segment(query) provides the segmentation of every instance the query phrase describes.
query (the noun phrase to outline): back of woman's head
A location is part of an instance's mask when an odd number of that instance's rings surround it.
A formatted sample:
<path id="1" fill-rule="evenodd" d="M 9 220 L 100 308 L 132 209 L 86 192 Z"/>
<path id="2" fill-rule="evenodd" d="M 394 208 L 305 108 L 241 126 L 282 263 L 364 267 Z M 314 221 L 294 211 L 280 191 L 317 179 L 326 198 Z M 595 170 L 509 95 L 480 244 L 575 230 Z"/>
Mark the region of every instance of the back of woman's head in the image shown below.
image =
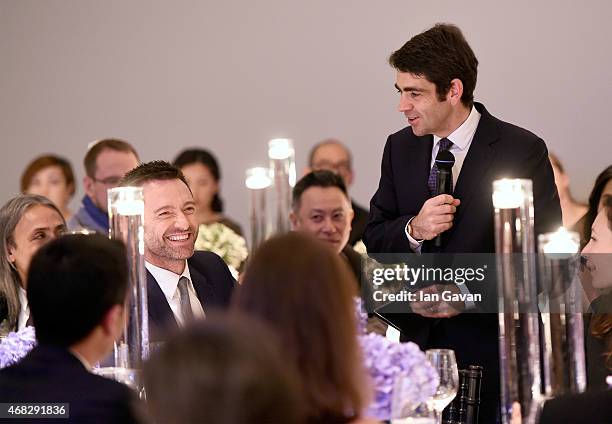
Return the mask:
<path id="1" fill-rule="evenodd" d="M 353 298 L 356 294 L 354 276 L 338 254 L 321 242 L 305 234 L 293 232 L 288 234 L 270 239 L 255 252 L 248 265 L 243 282 L 235 294 L 233 308 L 254 316 L 268 323 L 279 336 L 288 359 L 298 368 L 308 415 L 312 418 L 325 417 L 330 420 L 359 415 L 366 401 L 366 387 L 356 333 L 356 322 Z"/>
<path id="2" fill-rule="evenodd" d="M 176 423 L 200 422 L 210 424 L 254 424 L 271 422 L 302 423 L 299 390 L 295 371 L 282 359 L 275 335 L 257 321 L 238 316 L 230 317 L 211 317 L 178 334 L 152 355 L 143 369 L 149 410 L 155 422 Z"/>

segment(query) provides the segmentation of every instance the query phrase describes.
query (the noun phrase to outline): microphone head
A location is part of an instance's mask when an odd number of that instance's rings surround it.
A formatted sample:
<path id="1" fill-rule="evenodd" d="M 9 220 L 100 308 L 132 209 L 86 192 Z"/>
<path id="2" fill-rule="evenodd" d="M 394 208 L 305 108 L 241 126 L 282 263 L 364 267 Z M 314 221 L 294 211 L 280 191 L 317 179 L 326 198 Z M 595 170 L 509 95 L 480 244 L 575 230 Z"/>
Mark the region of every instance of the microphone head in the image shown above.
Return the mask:
<path id="1" fill-rule="evenodd" d="M 447 150 L 440 150 L 437 155 L 435 160 L 436 166 L 437 164 L 438 169 L 450 170 L 453 166 L 455 162 L 455 158 L 453 154 Z"/>

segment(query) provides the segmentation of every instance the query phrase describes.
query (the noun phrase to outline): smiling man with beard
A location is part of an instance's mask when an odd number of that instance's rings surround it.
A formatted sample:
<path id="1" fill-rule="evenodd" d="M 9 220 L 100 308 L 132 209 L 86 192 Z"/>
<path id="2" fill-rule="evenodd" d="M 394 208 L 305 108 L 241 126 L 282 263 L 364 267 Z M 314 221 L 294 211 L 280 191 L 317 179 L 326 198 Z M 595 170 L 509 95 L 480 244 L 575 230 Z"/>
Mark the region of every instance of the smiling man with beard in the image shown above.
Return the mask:
<path id="1" fill-rule="evenodd" d="M 139 186 L 143 188 L 145 204 L 144 236 L 145 240 L 145 264 L 147 271 L 149 325 L 151 341 L 160 341 L 165 339 L 165 334 L 187 324 L 191 320 L 204 318 L 211 309 L 224 308 L 228 305 L 235 282 L 229 270 L 221 258 L 212 252 L 194 251 L 194 246 L 198 231 L 195 202 L 186 180 L 179 169 L 164 161 L 153 161 L 139 165 L 127 174 L 122 181 L 121 186 Z"/>

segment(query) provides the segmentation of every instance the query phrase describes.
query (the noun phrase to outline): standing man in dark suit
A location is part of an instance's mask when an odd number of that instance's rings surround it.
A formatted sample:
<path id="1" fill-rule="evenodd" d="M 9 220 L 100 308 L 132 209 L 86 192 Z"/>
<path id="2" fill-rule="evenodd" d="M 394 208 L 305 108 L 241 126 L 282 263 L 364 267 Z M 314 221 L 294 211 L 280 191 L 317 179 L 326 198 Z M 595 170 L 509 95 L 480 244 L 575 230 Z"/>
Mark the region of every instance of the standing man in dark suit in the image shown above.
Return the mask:
<path id="1" fill-rule="evenodd" d="M 27 297 L 35 328 L 38 344 L 21 362 L 0 371 L 0 400 L 6 403 L 67 403 L 69 422 L 105 423 L 137 423 L 135 411 L 136 404 L 135 393 L 125 385 L 91 373 L 92 366 L 111 352 L 115 340 L 121 335 L 126 317 L 125 302 L 128 286 L 127 254 L 122 243 L 94 233 L 94 235 L 67 235 L 52 241 L 37 252 L 32 261 L 29 272 Z M 19 422 L 30 422 L 19 415 Z"/>
<path id="2" fill-rule="evenodd" d="M 473 102 L 473 92 L 476 85 L 478 60 L 458 27 L 451 25 L 439 24 L 413 38 L 391 55 L 389 62 L 397 70 L 395 86 L 400 94 L 399 111 L 405 115 L 409 126 L 390 136 L 384 149 L 379 186 L 371 201 L 369 222 L 363 239 L 370 253 L 493 253 L 495 249 L 492 197 L 492 181 L 501 178 L 527 178 L 533 181 L 536 235 L 557 227 L 562 223 L 559 201 L 545 143 L 533 133 L 493 117 L 482 104 Z M 399 314 L 393 317 L 407 339 L 417 342 L 423 348 L 448 348 L 455 349 L 460 368 L 471 364 L 484 366 L 480 422 L 494 423 L 498 415 L 499 395 L 498 330 L 497 314 L 462 313 L 466 308 L 478 313 L 478 305 L 449 305 L 443 302 L 436 306 L 410 314 Z M 449 150 L 455 157 L 452 176 L 454 190 L 452 194 L 435 195 L 436 156 L 440 150 Z M 436 248 L 432 240 L 442 233 L 441 247 Z M 449 289 L 458 292 L 466 289 L 452 284 Z"/>
<path id="3" fill-rule="evenodd" d="M 317 170 L 329 170 L 339 175 L 342 179 L 347 190 L 352 185 L 355 175 L 352 164 L 352 155 L 348 148 L 338 140 L 334 139 L 326 139 L 316 144 L 311 150 L 309 154 L 309 164 L 306 172 Z M 348 244 L 353 246 L 362 239 L 364 231 L 368 221 L 368 210 L 358 204 L 354 200 L 350 199 L 351 207 L 353 211 L 353 216 L 351 220 L 351 226 Z"/>
<path id="4" fill-rule="evenodd" d="M 143 187 L 145 208 L 144 236 L 145 264 L 147 271 L 149 327 L 151 341 L 163 340 L 166 332 L 174 330 L 193 319 L 205 317 L 206 312 L 214 308 L 224 308 L 228 305 L 235 282 L 229 270 L 221 258 L 214 253 L 201 251 L 194 253 L 194 246 L 198 233 L 195 204 L 192 193 L 181 171 L 169 163 L 162 161 L 155 161 L 142 164 L 127 173 L 122 181 L 121 186 L 139 186 Z"/>

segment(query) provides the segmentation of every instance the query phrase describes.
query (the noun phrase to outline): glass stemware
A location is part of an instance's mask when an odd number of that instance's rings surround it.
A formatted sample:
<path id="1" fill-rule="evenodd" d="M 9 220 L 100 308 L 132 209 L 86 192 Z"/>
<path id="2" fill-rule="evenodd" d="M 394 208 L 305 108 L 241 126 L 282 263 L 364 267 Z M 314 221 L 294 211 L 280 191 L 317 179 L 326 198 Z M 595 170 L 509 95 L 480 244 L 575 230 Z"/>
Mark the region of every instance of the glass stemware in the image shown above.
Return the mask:
<path id="1" fill-rule="evenodd" d="M 445 349 L 431 349 L 426 351 L 426 357 L 439 374 L 440 382 L 435 394 L 426 401 L 435 412 L 435 417 L 438 424 L 442 424 L 442 412 L 447 405 L 455 398 L 458 390 L 459 381 L 458 370 L 455 355 L 453 350 Z"/>

